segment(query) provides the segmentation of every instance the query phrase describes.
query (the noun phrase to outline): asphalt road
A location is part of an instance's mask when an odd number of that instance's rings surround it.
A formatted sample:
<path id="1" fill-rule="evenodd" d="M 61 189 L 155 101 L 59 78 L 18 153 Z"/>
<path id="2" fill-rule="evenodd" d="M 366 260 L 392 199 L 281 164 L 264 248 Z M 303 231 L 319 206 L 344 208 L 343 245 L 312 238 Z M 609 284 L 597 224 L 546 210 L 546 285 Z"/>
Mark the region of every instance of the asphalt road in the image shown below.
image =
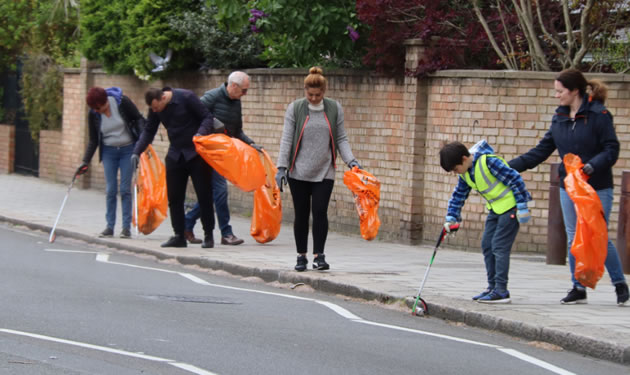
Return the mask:
<path id="1" fill-rule="evenodd" d="M 314 292 L 305 286 L 271 285 L 154 260 L 72 240 L 59 240 L 49 245 L 46 233 L 0 225 L 0 373 L 13 374 L 372 374 L 573 374 L 628 374 L 628 367 L 510 338 L 504 335 L 430 318 L 412 317 L 406 309 L 389 308 Z"/>

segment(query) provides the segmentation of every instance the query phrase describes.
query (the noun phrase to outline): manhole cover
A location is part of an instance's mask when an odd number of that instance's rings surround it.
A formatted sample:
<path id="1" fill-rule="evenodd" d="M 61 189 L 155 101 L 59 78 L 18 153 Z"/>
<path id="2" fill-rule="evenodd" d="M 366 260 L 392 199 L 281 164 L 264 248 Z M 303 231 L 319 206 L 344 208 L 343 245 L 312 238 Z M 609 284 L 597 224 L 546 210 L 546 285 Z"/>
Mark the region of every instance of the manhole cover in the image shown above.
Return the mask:
<path id="1" fill-rule="evenodd" d="M 164 295 L 143 295 L 143 297 L 156 300 L 164 300 L 176 302 L 204 303 L 217 304 L 241 304 L 230 300 L 222 299 L 210 296 L 186 296 Z"/>

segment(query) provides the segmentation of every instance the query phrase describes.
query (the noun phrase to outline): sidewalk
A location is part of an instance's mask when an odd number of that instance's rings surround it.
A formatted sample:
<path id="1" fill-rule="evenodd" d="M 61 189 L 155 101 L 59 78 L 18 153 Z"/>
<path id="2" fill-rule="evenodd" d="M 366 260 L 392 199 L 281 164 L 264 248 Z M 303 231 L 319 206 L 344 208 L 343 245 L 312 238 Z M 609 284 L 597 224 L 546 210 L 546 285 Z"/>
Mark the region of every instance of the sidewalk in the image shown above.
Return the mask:
<path id="1" fill-rule="evenodd" d="M 387 301 L 406 299 L 408 306 L 413 300 L 433 251 L 433 244 L 415 246 L 363 240 L 359 235 L 347 236 L 332 232 L 328 236 L 326 254 L 332 270 L 324 272 L 310 271 L 299 273 L 293 271 L 296 257 L 291 223 L 284 223 L 279 238 L 267 244 L 257 244 L 249 234 L 250 218 L 232 217 L 231 223 L 237 236 L 245 239 L 245 243 L 238 246 L 221 246 L 218 228 L 214 231 L 216 246 L 212 249 L 203 249 L 197 244 L 184 249 L 164 249 L 159 246 L 172 234 L 169 218 L 152 235 L 123 240 L 118 237 L 120 230 L 120 213 L 113 239 L 99 239 L 96 235 L 105 228 L 105 198 L 103 192 L 73 188 L 56 230 L 58 238 L 66 236 L 134 252 L 150 254 L 162 259 L 175 259 L 181 263 L 222 270 L 242 276 L 257 276 L 268 282 L 305 283 L 318 290 L 354 297 Z M 462 322 L 472 326 L 493 329 L 531 341 L 545 341 L 569 350 L 612 361 L 630 364 L 630 306 L 618 307 L 614 290 L 606 273 L 595 291 L 588 290 L 588 305 L 563 306 L 559 302 L 570 287 L 570 274 L 567 266 L 546 265 L 543 256 L 512 255 L 509 287 L 513 303 L 506 305 L 484 305 L 471 301 L 471 297 L 485 288 L 485 270 L 482 256 L 477 248 L 470 252 L 448 249 L 448 238 L 438 252 L 423 292 L 423 297 L 429 304 L 430 317 Z M 0 176 L 0 221 L 50 232 L 68 186 L 14 174 Z M 197 237 L 202 236 L 200 223 L 196 228 Z M 289 199 L 289 193 L 284 192 L 283 199 Z M 312 257 L 309 253 L 309 268 Z"/>

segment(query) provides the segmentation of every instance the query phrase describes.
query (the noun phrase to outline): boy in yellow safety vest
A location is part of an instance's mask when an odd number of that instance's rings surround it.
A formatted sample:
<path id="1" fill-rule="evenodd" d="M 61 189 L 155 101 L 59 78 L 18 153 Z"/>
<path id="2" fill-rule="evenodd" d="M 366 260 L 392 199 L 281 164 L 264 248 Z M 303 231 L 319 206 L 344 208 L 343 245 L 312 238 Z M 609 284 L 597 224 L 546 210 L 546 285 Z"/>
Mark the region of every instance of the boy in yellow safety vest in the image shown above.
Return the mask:
<path id="1" fill-rule="evenodd" d="M 519 229 L 520 223 L 527 223 L 531 217 L 526 203 L 532 199 L 520 175 L 501 158 L 495 155 L 493 148 L 483 139 L 470 149 L 459 142 L 452 142 L 444 145 L 440 151 L 440 164 L 447 173 L 452 171 L 458 174 L 458 182 L 449 201 L 444 227 L 448 233 L 451 224 L 462 221 L 461 210 L 471 190 L 477 190 L 486 201 L 489 212 L 486 220 L 481 244 L 487 275 L 487 289 L 471 299 L 481 303 L 510 303 L 511 299 L 507 286 L 511 248 Z"/>

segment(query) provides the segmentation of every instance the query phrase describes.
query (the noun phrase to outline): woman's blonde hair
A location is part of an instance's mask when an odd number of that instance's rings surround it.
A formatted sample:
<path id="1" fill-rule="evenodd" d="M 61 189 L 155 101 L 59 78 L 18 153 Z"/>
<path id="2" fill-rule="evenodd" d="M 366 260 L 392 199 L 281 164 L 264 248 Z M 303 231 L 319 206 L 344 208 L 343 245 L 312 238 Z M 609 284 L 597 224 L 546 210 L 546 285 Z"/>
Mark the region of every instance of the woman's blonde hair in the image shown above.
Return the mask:
<path id="1" fill-rule="evenodd" d="M 312 67 L 309 69 L 309 73 L 304 80 L 304 85 L 305 89 L 312 88 L 319 88 L 325 91 L 327 86 L 327 81 L 323 74 L 323 70 L 319 67 Z"/>

